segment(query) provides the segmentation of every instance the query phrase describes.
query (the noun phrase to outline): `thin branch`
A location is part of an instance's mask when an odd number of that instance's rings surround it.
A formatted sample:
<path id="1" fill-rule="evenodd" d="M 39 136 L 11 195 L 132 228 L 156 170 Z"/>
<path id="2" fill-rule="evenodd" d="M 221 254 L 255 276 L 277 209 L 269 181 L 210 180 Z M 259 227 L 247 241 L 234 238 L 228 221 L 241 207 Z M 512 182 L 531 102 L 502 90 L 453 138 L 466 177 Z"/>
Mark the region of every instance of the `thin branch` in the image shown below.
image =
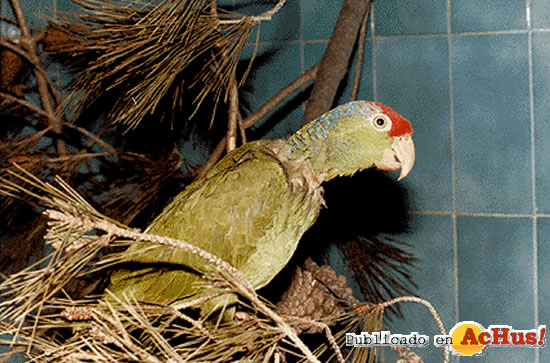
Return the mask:
<path id="1" fill-rule="evenodd" d="M 314 326 L 318 328 L 324 332 L 330 345 L 334 352 L 339 363 L 344 363 L 345 361 L 341 351 L 329 327 L 326 323 L 296 316 L 291 316 L 289 315 L 284 317 L 289 320 L 294 321 L 310 326 Z"/>
<path id="2" fill-rule="evenodd" d="M 370 15 L 370 10 L 372 7 L 372 2 L 366 12 L 363 21 L 361 25 L 358 42 L 357 53 L 357 60 L 355 69 L 354 74 L 354 78 L 350 97 L 350 101 L 356 101 L 360 83 L 363 64 L 364 54 L 366 35 L 368 27 L 368 22 Z"/>
<path id="3" fill-rule="evenodd" d="M 12 347 L 10 351 L 7 352 L 0 355 L 0 363 L 4 363 L 9 361 L 12 356 L 19 353 L 22 353 L 26 350 L 22 347 Z"/>
<path id="4" fill-rule="evenodd" d="M 182 313 L 178 310 L 170 306 L 168 306 L 168 311 L 175 316 L 176 316 L 186 321 L 191 324 L 200 331 L 203 335 L 207 337 L 214 342 L 215 342 L 216 339 L 212 336 L 208 330 L 204 328 L 203 324 L 199 321 L 193 319 L 185 314 Z"/>
<path id="5" fill-rule="evenodd" d="M 319 63 L 317 63 L 293 81 L 271 98 L 255 112 L 242 121 L 242 124 L 245 129 L 252 126 L 270 112 L 293 93 L 300 88 L 312 81 L 316 79 L 317 74 L 319 67 Z M 220 158 L 226 145 L 227 140 L 227 136 L 224 136 L 212 152 L 207 160 L 196 172 L 199 176 L 204 175 Z"/>
<path id="6" fill-rule="evenodd" d="M 36 143 L 38 143 L 43 136 L 48 132 L 51 131 L 51 126 L 47 126 L 47 127 L 39 131 L 35 131 L 30 135 L 19 141 L 15 144 L 13 149 L 24 147 L 27 145 L 31 148 L 36 147 Z M 25 159 L 27 159 L 27 156 L 23 155 L 18 155 Z M 19 150 L 18 150 L 13 154 L 19 154 Z"/>
<path id="7" fill-rule="evenodd" d="M 231 82 L 229 92 L 229 103 L 228 128 L 226 137 L 227 141 L 226 146 L 227 152 L 233 151 L 236 147 L 238 117 L 239 111 L 238 88 L 237 83 L 236 76 L 234 75 Z"/>
<path id="8" fill-rule="evenodd" d="M 60 136 L 62 132 L 62 120 L 56 113 L 56 108 L 53 104 L 51 97 L 49 82 L 48 83 L 46 73 L 41 64 L 40 58 L 38 54 L 38 47 L 36 42 L 27 26 L 19 0 L 10 0 L 11 5 L 15 14 L 18 24 L 22 34 L 21 41 L 23 45 L 27 48 L 31 62 L 34 66 L 34 72 L 37 83 L 42 106 L 47 113 L 51 115 L 48 119 L 51 123 L 53 131 Z M 57 151 L 61 154 L 67 154 L 67 149 L 65 143 L 59 136 L 56 141 Z"/>
<path id="9" fill-rule="evenodd" d="M 423 361 L 421 357 L 416 354 L 416 353 L 406 346 L 389 346 L 389 349 L 399 355 L 402 359 L 397 362 L 410 363 L 422 363 Z"/>
<path id="10" fill-rule="evenodd" d="M 18 0 L 10 0 L 11 5 L 14 11 L 17 21 L 19 27 L 24 38 L 25 37 L 31 37 L 31 33 L 27 26 L 26 27 L 26 22 L 24 17 L 23 12 Z"/>
<path id="11" fill-rule="evenodd" d="M 246 131 L 243 122 L 243 118 L 239 111 L 238 116 L 238 123 L 240 134 L 241 139 L 241 143 L 243 144 L 247 143 Z"/>
<path id="12" fill-rule="evenodd" d="M 225 148 L 227 139 L 227 136 L 224 136 L 212 152 L 207 160 L 196 172 L 198 176 L 202 176 L 215 165 L 220 158 Z"/>
<path id="13" fill-rule="evenodd" d="M 430 302 L 424 299 L 414 296 L 402 296 L 383 303 L 377 304 L 383 308 L 386 308 L 394 304 L 401 302 L 412 302 L 421 304 L 427 307 L 430 312 L 434 318 L 442 335 L 446 335 L 446 332 L 444 326 L 440 317 L 436 310 Z M 449 349 L 446 345 L 444 352 L 444 362 L 447 363 L 449 362 Z"/>
<path id="14" fill-rule="evenodd" d="M 17 22 L 12 19 L 12 18 L 2 15 L 0 15 L 0 21 L 2 21 L 10 24 L 13 25 L 17 26 Z"/>
<path id="15" fill-rule="evenodd" d="M 0 92 L 0 96 L 12 102 L 18 103 L 18 104 L 43 117 L 51 122 L 52 120 L 52 115 L 41 109 L 24 100 L 6 93 L 2 92 Z"/>
<path id="16" fill-rule="evenodd" d="M 81 127 L 72 124 L 68 122 L 64 122 L 64 126 L 74 129 L 78 131 L 86 136 L 91 140 L 107 149 L 111 154 L 118 154 L 118 151 L 110 145 L 104 141 L 96 135 Z"/>
<path id="17" fill-rule="evenodd" d="M 310 82 L 316 80 L 320 65 L 320 61 L 313 66 L 293 81 L 271 98 L 255 112 L 246 118 L 243 122 L 244 128 L 249 128 L 266 115 L 297 90 Z"/>
<path id="18" fill-rule="evenodd" d="M 262 21 L 270 21 L 275 14 L 283 7 L 287 0 L 279 0 L 279 2 L 271 9 L 257 16 L 246 16 L 239 19 L 221 20 L 220 19 L 219 24 L 226 24 L 224 25 L 236 24 L 248 20 L 254 23 L 259 23 Z"/>
<path id="19" fill-rule="evenodd" d="M 258 22 L 267 20 L 271 20 L 272 16 L 276 14 L 284 5 L 286 2 L 286 0 L 279 0 L 279 1 L 275 6 L 275 7 L 268 11 L 261 14 L 262 15 L 250 17 L 253 21 Z"/>
<path id="20" fill-rule="evenodd" d="M 108 152 L 102 152 L 98 153 L 85 153 L 69 154 L 62 156 L 54 158 L 48 158 L 47 161 L 50 162 L 62 162 L 70 160 L 71 161 L 76 161 L 80 159 L 86 159 L 103 156 L 110 155 L 110 153 Z"/>

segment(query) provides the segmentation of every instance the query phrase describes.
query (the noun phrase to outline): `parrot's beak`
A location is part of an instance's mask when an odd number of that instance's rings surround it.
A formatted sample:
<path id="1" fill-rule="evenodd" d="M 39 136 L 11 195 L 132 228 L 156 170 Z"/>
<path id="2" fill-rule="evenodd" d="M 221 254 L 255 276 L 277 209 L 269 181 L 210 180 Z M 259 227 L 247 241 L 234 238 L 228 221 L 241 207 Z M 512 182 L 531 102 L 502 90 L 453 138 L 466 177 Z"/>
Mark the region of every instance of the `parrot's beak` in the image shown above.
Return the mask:
<path id="1" fill-rule="evenodd" d="M 382 170 L 393 170 L 402 169 L 398 180 L 401 180 L 409 174 L 413 167 L 415 160 L 415 150 L 412 135 L 403 135 L 405 136 L 395 137 L 391 146 L 384 150 L 383 156 L 381 160 L 375 163 L 376 167 Z"/>

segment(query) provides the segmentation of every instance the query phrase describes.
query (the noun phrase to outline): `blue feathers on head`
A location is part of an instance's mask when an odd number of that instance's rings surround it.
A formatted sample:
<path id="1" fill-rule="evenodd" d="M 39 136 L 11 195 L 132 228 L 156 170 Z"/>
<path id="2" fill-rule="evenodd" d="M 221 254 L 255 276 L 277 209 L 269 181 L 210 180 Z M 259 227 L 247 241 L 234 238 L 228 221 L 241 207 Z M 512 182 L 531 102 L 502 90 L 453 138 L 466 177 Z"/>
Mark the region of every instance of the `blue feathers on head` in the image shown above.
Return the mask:
<path id="1" fill-rule="evenodd" d="M 357 116 L 369 118 L 378 113 L 382 113 L 383 111 L 380 107 L 373 102 L 365 101 L 353 101 L 335 108 L 322 115 L 317 119 L 311 122 L 298 131 L 290 140 L 294 150 L 304 143 L 306 138 L 313 140 L 317 140 L 328 137 L 331 129 L 335 128 L 339 121 L 347 117 Z"/>

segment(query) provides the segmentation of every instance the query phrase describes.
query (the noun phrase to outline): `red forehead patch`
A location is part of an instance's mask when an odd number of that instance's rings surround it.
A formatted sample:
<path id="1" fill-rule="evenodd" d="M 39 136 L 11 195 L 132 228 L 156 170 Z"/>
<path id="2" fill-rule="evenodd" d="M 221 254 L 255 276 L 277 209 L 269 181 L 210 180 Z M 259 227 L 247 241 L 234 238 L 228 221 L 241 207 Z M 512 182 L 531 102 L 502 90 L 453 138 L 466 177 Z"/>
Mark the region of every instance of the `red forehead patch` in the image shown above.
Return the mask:
<path id="1" fill-rule="evenodd" d="M 400 136 L 407 134 L 413 135 L 412 127 L 408 120 L 405 119 L 391 108 L 383 104 L 376 102 L 374 102 L 377 106 L 381 108 L 384 113 L 392 120 L 392 127 L 387 134 L 391 137 Z"/>

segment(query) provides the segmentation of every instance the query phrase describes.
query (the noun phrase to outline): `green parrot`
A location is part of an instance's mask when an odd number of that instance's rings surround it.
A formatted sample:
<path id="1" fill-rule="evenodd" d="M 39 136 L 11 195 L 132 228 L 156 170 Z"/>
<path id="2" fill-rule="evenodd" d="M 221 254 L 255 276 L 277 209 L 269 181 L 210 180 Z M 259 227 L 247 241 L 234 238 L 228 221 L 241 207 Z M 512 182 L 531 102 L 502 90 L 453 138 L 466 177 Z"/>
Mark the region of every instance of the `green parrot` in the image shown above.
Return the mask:
<path id="1" fill-rule="evenodd" d="M 180 239 L 193 244 L 223 259 L 242 272 L 255 289 L 265 286 L 281 271 L 291 258 L 302 235 L 315 221 L 324 203 L 322 183 L 338 176 L 348 176 L 370 167 L 386 170 L 402 169 L 399 179 L 404 178 L 413 167 L 415 156 L 411 123 L 390 108 L 377 102 L 355 101 L 335 108 L 303 127 L 287 140 L 260 140 L 247 143 L 227 154 L 213 168 L 182 191 L 147 228 L 148 233 Z M 124 253 L 129 267 L 113 271 L 108 289 L 117 296 L 132 296 L 139 301 L 166 305 L 178 300 L 201 297 L 209 294 L 201 284 L 201 259 L 180 249 L 143 242 L 135 242 Z M 236 301 L 236 297 L 226 294 L 201 305 L 201 315 L 205 316 Z"/>

